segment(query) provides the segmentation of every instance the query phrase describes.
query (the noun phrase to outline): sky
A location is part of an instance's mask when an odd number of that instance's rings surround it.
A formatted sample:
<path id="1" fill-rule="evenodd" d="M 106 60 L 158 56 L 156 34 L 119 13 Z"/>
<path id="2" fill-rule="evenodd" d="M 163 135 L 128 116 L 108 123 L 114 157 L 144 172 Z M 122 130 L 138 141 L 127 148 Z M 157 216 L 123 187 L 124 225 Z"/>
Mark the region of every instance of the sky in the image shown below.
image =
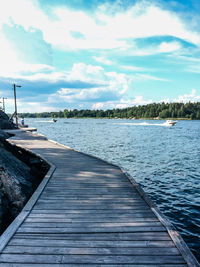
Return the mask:
<path id="1" fill-rule="evenodd" d="M 13 84 L 21 85 L 21 88 L 17 87 L 17 96 L 18 112 L 34 112 L 57 111 L 67 109 L 104 109 L 121 108 L 158 102 L 195 102 L 200 101 L 200 0 L 72 0 L 0 0 L 0 98 L 5 97 L 6 111 L 10 113 L 14 112 Z"/>

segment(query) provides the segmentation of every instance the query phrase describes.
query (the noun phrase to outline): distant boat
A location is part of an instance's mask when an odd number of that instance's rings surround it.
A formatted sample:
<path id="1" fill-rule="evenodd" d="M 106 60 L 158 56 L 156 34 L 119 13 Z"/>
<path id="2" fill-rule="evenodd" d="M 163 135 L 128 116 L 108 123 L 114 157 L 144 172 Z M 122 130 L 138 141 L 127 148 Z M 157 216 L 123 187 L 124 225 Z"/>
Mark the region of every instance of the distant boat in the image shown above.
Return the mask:
<path id="1" fill-rule="evenodd" d="M 54 119 L 53 117 L 52 122 L 57 122 L 57 119 Z"/>
<path id="2" fill-rule="evenodd" d="M 166 120 L 166 122 L 164 124 L 167 126 L 173 126 L 178 122 L 176 121 L 170 120 Z"/>

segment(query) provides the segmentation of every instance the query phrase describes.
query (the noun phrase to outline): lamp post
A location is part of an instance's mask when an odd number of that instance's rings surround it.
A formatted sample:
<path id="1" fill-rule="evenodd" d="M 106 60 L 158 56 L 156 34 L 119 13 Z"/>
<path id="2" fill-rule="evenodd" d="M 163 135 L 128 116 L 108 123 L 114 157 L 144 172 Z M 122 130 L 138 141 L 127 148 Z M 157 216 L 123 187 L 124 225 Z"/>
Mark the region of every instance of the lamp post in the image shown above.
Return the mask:
<path id="1" fill-rule="evenodd" d="M 15 106 L 15 110 L 16 122 L 17 128 L 18 126 L 18 121 L 17 108 L 16 94 L 16 87 L 23 87 L 20 85 L 13 84 L 14 92 L 14 96 Z"/>
<path id="2" fill-rule="evenodd" d="M 3 100 L 3 110 L 5 113 L 5 99 L 8 99 L 4 97 L 2 98 Z"/>

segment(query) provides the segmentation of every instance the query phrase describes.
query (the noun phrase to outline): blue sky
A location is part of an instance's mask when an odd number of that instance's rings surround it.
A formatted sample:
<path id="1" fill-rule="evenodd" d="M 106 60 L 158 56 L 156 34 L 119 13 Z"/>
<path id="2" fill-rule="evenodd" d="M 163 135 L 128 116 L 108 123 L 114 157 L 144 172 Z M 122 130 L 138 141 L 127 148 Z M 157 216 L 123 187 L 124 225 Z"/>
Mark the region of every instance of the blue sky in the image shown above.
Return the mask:
<path id="1" fill-rule="evenodd" d="M 191 101 L 196 102 L 200 100 L 200 0 L 194 0 L 117 0 L 103 1 L 95 0 L 91 1 L 77 0 L 9 0 L 5 1 L 0 0 L 0 97 L 6 97 L 6 109 L 9 113 L 14 111 L 13 91 L 13 83 L 20 84 L 22 88 L 17 88 L 18 112 L 31 112 L 54 111 L 66 109 L 98 109 L 119 108 L 156 102 L 172 102 L 176 101 L 185 102 Z"/>

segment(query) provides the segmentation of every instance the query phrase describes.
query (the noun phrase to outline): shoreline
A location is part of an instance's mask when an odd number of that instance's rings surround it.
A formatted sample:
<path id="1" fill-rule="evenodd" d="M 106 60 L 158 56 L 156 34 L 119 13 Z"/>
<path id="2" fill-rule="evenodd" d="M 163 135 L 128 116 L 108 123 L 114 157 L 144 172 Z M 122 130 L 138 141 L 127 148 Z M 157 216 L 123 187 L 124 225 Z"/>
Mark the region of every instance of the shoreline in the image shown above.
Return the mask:
<path id="1" fill-rule="evenodd" d="M 160 119 L 154 118 L 134 118 L 136 119 L 130 118 L 125 118 L 127 117 L 122 118 L 118 117 L 120 118 L 104 117 L 69 117 L 71 118 L 65 117 L 55 117 L 55 119 L 104 119 L 113 120 L 111 119 L 116 120 L 123 119 L 136 121 L 139 120 L 148 120 L 159 121 L 172 120 L 185 121 L 183 120 L 188 121 L 200 121 L 200 119 L 181 118 L 158 118 Z M 26 119 L 52 119 L 52 117 L 23 117 Z M 20 116 L 19 118 L 21 118 Z"/>

